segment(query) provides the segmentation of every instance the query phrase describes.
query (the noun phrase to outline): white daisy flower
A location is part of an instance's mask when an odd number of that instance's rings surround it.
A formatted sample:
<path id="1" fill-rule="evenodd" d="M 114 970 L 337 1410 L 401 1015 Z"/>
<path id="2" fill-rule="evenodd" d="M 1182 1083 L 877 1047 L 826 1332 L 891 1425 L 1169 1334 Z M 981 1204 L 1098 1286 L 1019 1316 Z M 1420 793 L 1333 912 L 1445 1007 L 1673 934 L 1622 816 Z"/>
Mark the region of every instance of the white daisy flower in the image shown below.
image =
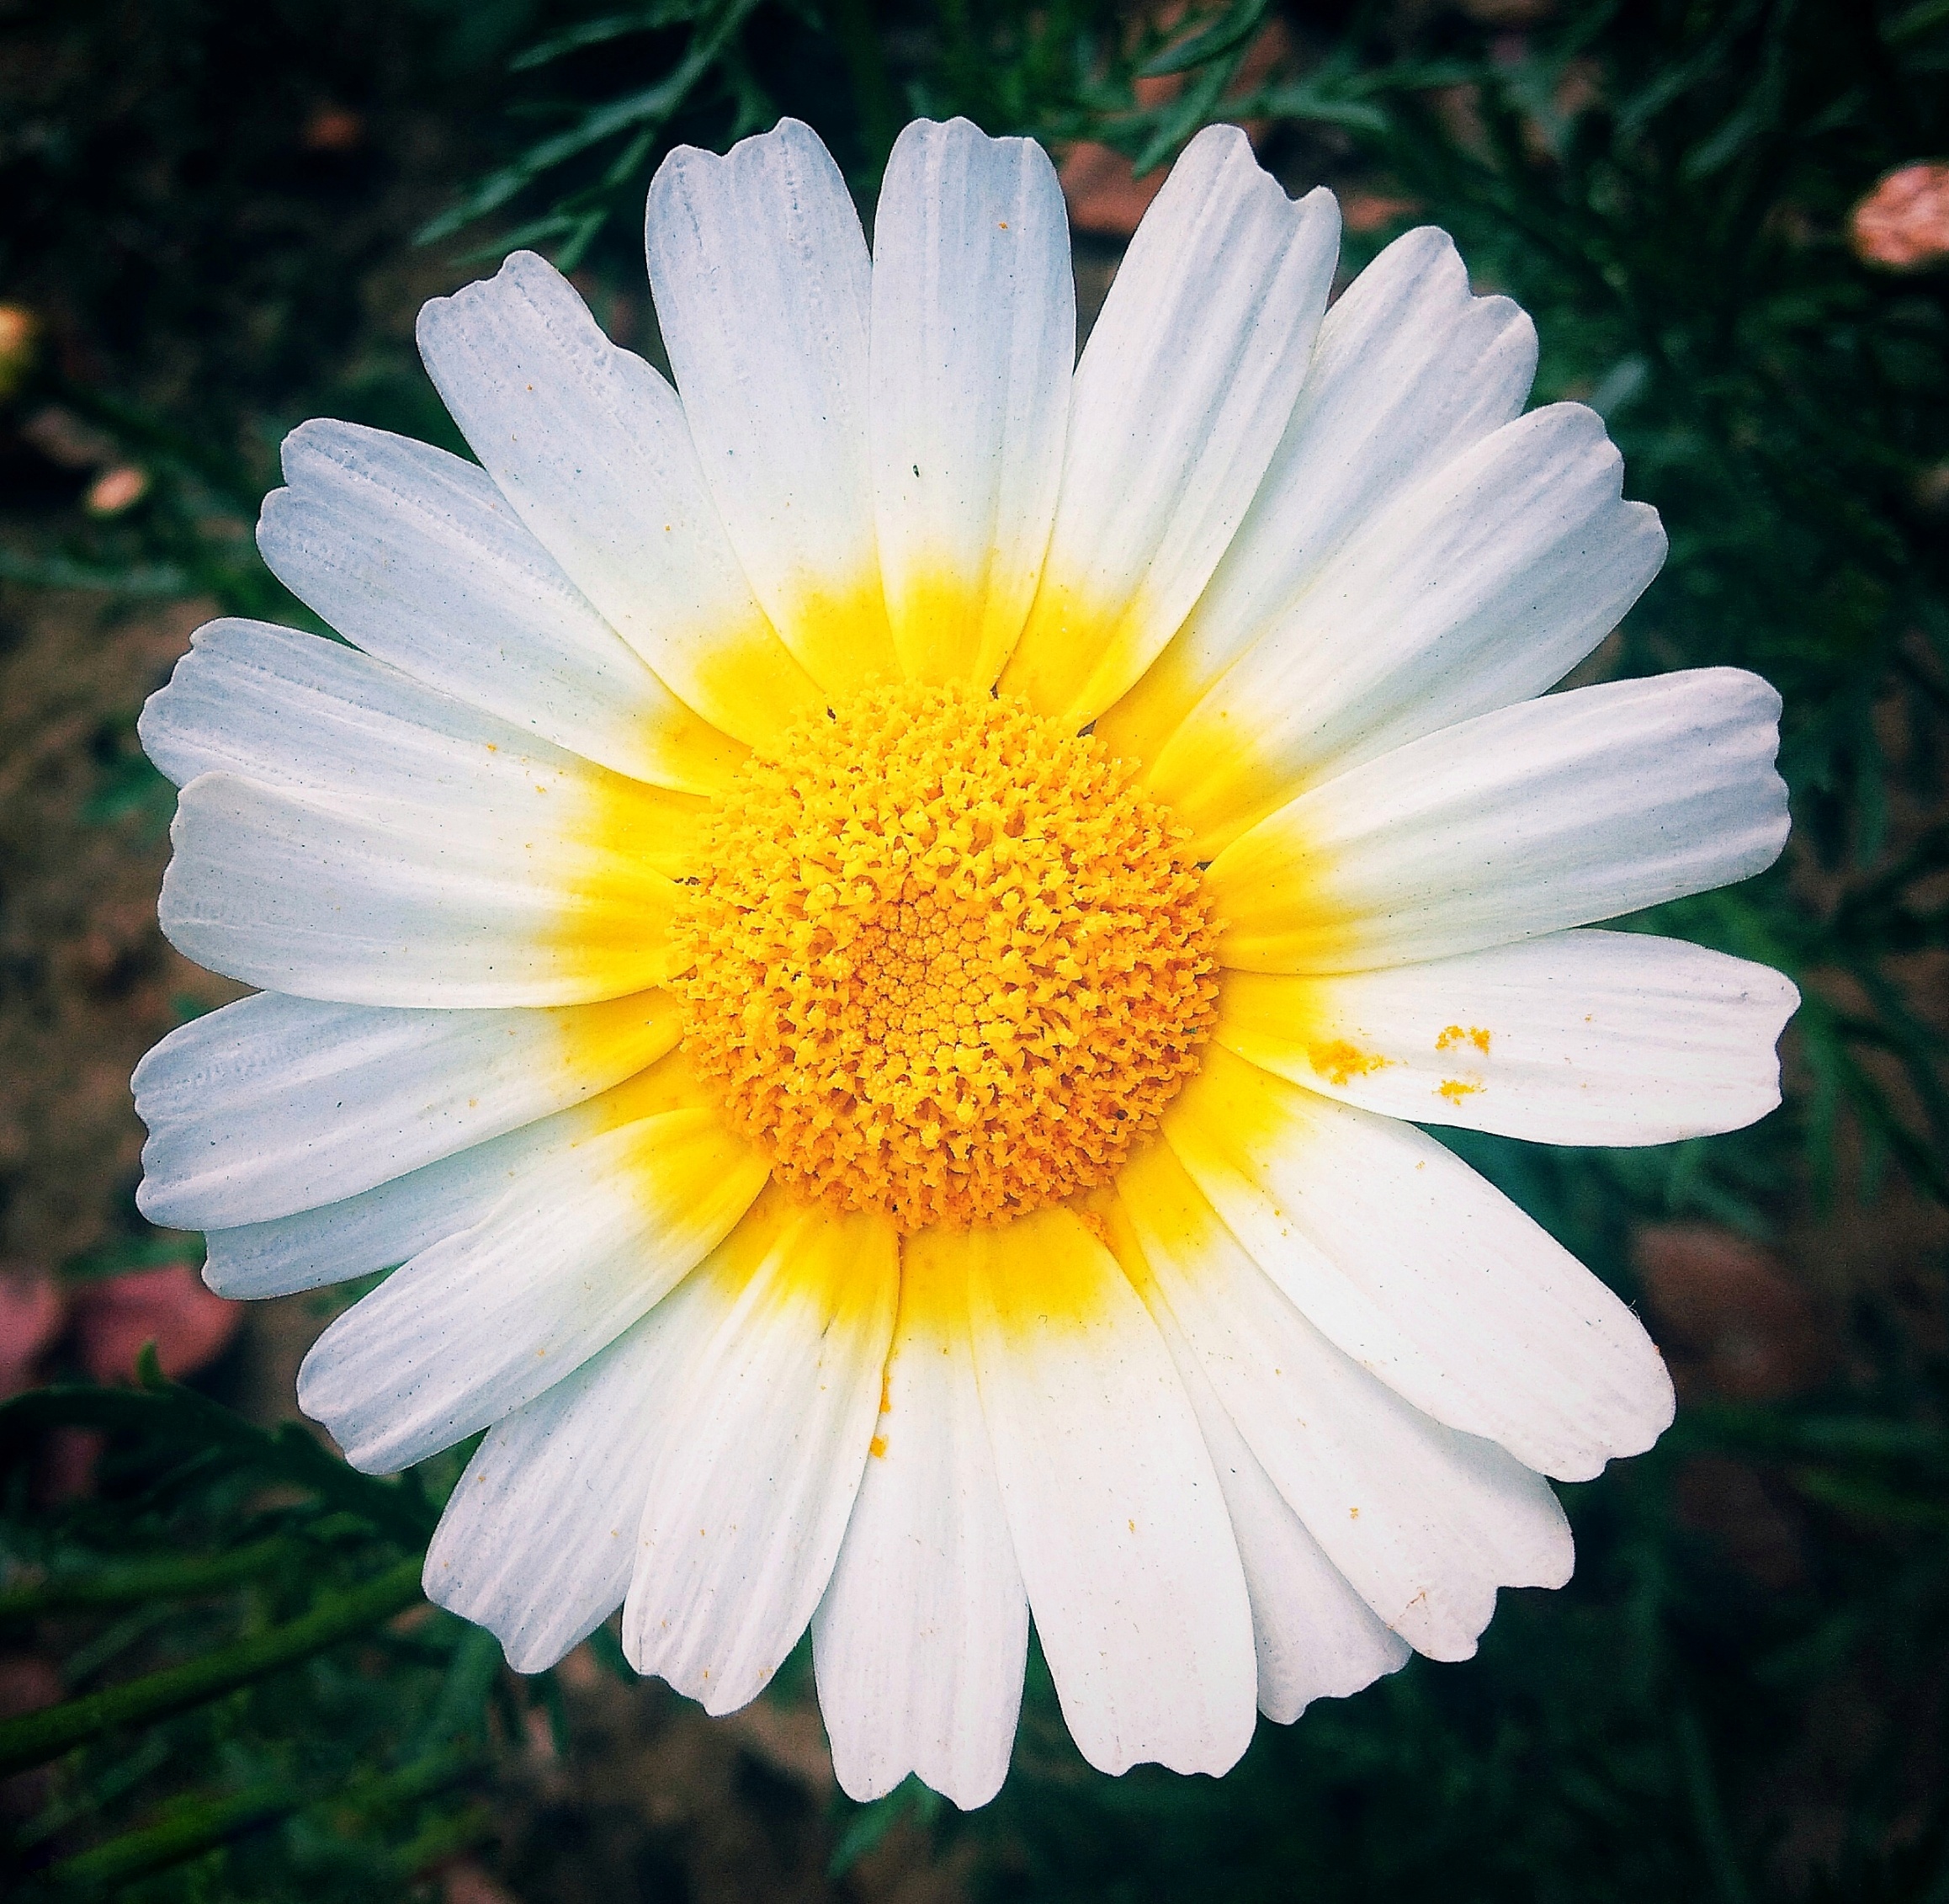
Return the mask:
<path id="1" fill-rule="evenodd" d="M 1449 239 L 1422 229 L 1391 245 L 1328 311 L 1339 217 L 1325 190 L 1292 203 L 1228 127 L 1193 141 L 1138 233 L 1079 364 L 1064 201 L 1039 147 L 923 121 L 898 141 L 868 247 L 836 167 L 810 130 L 789 120 L 724 157 L 679 150 L 650 191 L 649 270 L 677 386 L 604 338 L 566 281 L 528 253 L 422 314 L 426 364 L 481 463 L 343 423 L 299 428 L 259 530 L 268 562 L 349 645 L 237 620 L 211 624 L 142 720 L 150 755 L 183 788 L 161 917 L 179 949 L 263 992 L 172 1034 L 138 1071 L 150 1218 L 207 1232 L 212 1288 L 267 1297 L 403 1266 L 330 1327 L 303 1367 L 299 1397 L 362 1470 L 393 1471 L 486 1429 L 428 1556 L 428 1595 L 499 1635 L 516 1669 L 547 1667 L 620 1605 L 629 1658 L 721 1714 L 753 1698 L 807 1627 L 841 1783 L 868 1799 L 913 1773 L 964 1806 L 989 1799 L 1008 1764 L 1032 1614 L 1075 1742 L 1094 1765 L 1224 1771 L 1254 1730 L 1425 1655 L 1467 1657 L 1502 1585 L 1560 1585 L 1572 1542 L 1551 1487 L 1649 1446 L 1673 1414 L 1665 1366 L 1626 1306 L 1417 1123 L 1607 1146 L 1660 1142 L 1746 1124 L 1778 1101 L 1774 1043 L 1796 994 L 1774 971 L 1665 939 L 1584 928 L 1767 866 L 1787 832 L 1771 689 L 1723 668 L 1545 694 L 1631 606 L 1665 550 L 1594 413 L 1566 403 L 1523 414 L 1536 345 L 1513 303 L 1474 296 Z"/>

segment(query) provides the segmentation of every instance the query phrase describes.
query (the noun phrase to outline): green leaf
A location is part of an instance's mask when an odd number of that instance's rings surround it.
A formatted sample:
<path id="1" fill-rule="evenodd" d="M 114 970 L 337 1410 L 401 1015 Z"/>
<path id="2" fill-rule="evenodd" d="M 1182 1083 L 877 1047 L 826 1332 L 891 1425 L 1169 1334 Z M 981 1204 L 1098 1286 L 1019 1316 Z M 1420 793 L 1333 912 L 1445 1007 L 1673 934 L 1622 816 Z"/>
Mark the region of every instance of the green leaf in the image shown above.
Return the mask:
<path id="1" fill-rule="evenodd" d="M 369 1630 L 419 1600 L 422 1561 L 416 1556 L 359 1588 L 325 1597 L 301 1618 L 186 1662 L 129 1683 L 0 1722 L 0 1777 L 54 1758 L 112 1729 L 152 1721 L 235 1691 Z"/>
<path id="2" fill-rule="evenodd" d="M 578 51 L 688 21 L 703 11 L 708 0 L 660 0 L 660 3 L 579 24 L 523 50 L 509 61 L 510 72 L 532 71 Z"/>
<path id="3" fill-rule="evenodd" d="M 1136 69 L 1139 77 L 1161 77 L 1190 70 L 1236 49 L 1256 35 L 1270 11 L 1270 0 L 1239 0 L 1222 18 L 1209 27 L 1144 61 Z"/>

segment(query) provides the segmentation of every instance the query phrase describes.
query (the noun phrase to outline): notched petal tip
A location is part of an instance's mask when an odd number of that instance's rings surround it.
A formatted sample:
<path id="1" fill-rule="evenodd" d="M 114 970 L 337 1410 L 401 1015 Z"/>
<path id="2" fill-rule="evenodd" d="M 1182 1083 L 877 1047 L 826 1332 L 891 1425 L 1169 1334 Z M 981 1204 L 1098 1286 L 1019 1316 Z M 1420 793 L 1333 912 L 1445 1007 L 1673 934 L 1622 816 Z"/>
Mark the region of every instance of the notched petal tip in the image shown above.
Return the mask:
<path id="1" fill-rule="evenodd" d="M 532 251 L 518 250 L 509 253 L 491 277 L 473 280 L 449 294 L 427 300 L 415 320 L 415 341 L 429 375 L 438 387 L 442 371 L 438 363 L 443 341 L 455 328 L 518 296 L 538 306 L 569 302 L 585 313 L 587 306 L 572 284 L 549 261 Z"/>
<path id="2" fill-rule="evenodd" d="M 723 153 L 688 143 L 672 146 L 653 175 L 648 194 L 649 215 L 653 219 L 658 198 L 674 189 L 682 173 L 693 169 L 715 171 L 723 168 L 743 169 L 768 162 L 772 154 L 797 148 L 837 169 L 827 147 L 812 126 L 790 114 L 783 115 L 768 131 L 746 136 Z"/>

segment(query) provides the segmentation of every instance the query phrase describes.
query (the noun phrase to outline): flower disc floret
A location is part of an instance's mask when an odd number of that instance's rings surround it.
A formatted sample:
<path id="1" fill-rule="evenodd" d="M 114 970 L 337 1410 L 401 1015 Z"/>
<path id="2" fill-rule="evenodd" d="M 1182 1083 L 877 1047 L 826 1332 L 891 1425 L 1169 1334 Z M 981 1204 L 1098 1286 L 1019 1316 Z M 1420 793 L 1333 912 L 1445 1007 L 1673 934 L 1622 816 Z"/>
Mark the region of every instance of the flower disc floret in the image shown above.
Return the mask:
<path id="1" fill-rule="evenodd" d="M 699 1075 L 721 1087 L 730 1115 L 790 1188 L 840 1210 L 884 1210 L 903 1229 L 996 1224 L 1107 1181 L 1194 1069 L 1217 1006 L 1216 922 L 1202 875 L 1166 811 L 1134 791 L 1100 741 L 1069 733 L 1017 700 L 953 686 L 874 688 L 795 725 L 750 757 L 718 800 L 677 926 L 687 1048 Z"/>

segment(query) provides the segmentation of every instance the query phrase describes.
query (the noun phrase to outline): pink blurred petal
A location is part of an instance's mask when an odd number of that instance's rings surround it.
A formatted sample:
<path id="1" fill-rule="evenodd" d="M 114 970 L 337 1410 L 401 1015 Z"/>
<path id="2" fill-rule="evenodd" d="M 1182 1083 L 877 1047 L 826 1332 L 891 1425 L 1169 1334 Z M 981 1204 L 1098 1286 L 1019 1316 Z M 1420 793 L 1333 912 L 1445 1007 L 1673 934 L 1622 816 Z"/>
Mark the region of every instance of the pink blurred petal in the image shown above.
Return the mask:
<path id="1" fill-rule="evenodd" d="M 163 1374 L 175 1380 L 194 1374 L 215 1359 L 232 1340 L 241 1321 L 241 1309 L 205 1289 L 195 1264 L 186 1262 L 104 1279 L 77 1292 L 75 1301 L 77 1344 L 84 1369 L 98 1382 L 126 1381 L 133 1377 L 137 1355 L 145 1343 L 154 1340 Z"/>
<path id="2" fill-rule="evenodd" d="M 1896 269 L 1910 269 L 1949 258 L 1949 165 L 1931 162 L 1909 165 L 1888 174 L 1852 210 L 1850 227 L 1855 250 L 1862 260 Z"/>
<path id="3" fill-rule="evenodd" d="M 22 1266 L 0 1269 L 0 1399 L 12 1396 L 35 1385 L 35 1363 L 61 1332 L 65 1319 L 63 1300 L 52 1276 L 38 1267 Z"/>
<path id="4" fill-rule="evenodd" d="M 1124 238 L 1131 235 L 1162 186 L 1167 173 L 1160 167 L 1140 180 L 1134 176 L 1130 160 L 1111 146 L 1095 141 L 1080 141 L 1070 146 L 1059 168 L 1059 178 L 1067 199 L 1071 228 L 1079 231 Z"/>

